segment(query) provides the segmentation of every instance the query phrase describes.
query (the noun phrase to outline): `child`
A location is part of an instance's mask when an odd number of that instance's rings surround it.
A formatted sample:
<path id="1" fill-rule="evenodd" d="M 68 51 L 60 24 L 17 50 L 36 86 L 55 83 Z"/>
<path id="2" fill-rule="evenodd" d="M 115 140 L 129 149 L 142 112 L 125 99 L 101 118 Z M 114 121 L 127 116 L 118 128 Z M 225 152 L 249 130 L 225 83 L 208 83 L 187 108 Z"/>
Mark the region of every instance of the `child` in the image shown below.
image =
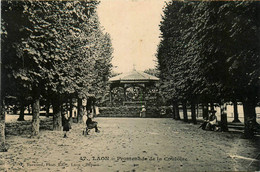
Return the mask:
<path id="1" fill-rule="evenodd" d="M 97 122 L 92 120 L 93 116 L 94 115 L 89 112 L 91 111 L 88 111 L 88 118 L 86 122 L 87 127 L 86 130 L 86 135 L 88 135 L 88 131 L 91 129 L 95 128 L 95 132 L 99 133 L 100 131 L 98 129 L 97 123 L 98 124 Z"/>
<path id="2" fill-rule="evenodd" d="M 64 114 L 62 121 L 64 134 L 64 138 L 67 138 L 67 132 L 71 129 L 70 120 L 71 119 L 69 119 L 67 114 Z"/>

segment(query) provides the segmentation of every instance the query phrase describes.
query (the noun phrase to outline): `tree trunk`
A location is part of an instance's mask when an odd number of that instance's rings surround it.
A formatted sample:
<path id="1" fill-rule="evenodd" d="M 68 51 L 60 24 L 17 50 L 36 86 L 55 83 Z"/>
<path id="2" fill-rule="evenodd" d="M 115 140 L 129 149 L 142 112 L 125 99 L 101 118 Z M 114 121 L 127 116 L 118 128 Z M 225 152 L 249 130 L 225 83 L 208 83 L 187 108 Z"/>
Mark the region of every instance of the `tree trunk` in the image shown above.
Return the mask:
<path id="1" fill-rule="evenodd" d="M 17 120 L 20 121 L 24 121 L 24 111 L 25 109 L 24 100 L 21 100 L 20 104 L 21 104 L 20 108 L 20 112 L 19 117 Z"/>
<path id="2" fill-rule="evenodd" d="M 234 120 L 231 122 L 237 122 L 241 123 L 240 119 L 239 121 L 238 112 L 237 105 L 237 101 L 234 100 L 233 102 L 234 110 Z"/>
<path id="3" fill-rule="evenodd" d="M 174 120 L 176 116 L 175 112 L 176 114 L 175 107 L 174 103 L 173 101 L 172 108 L 172 117 Z"/>
<path id="4" fill-rule="evenodd" d="M 196 114 L 195 103 L 193 102 L 191 102 L 191 115 L 193 124 L 197 124 L 196 118 Z"/>
<path id="5" fill-rule="evenodd" d="M 113 105 L 112 96 L 112 90 L 110 86 L 109 95 L 110 105 Z"/>
<path id="6" fill-rule="evenodd" d="M 175 115 L 175 119 L 178 120 L 180 120 L 180 116 L 179 109 L 178 102 L 174 102 Z"/>
<path id="7" fill-rule="evenodd" d="M 187 104 L 186 101 L 183 101 L 182 105 L 183 107 L 183 114 L 184 122 L 188 122 L 187 108 Z"/>
<path id="8" fill-rule="evenodd" d="M 208 111 L 208 103 L 204 103 L 206 104 L 203 104 L 203 119 L 204 119 L 208 120 L 209 116 Z"/>
<path id="9" fill-rule="evenodd" d="M 254 103 L 250 101 L 244 101 L 243 103 L 244 119 L 244 126 L 245 124 L 244 130 L 244 134 L 245 138 L 252 138 L 254 135 L 254 128 L 256 124 L 256 118 L 255 103 Z"/>
<path id="10" fill-rule="evenodd" d="M 73 102 L 71 101 L 73 101 L 71 97 L 70 99 L 70 107 L 69 112 L 70 110 L 70 115 L 69 117 L 71 124 L 73 121 L 72 115 L 73 111 Z"/>
<path id="11" fill-rule="evenodd" d="M 2 75 L 2 68 L 1 57 L 0 60 L 0 152 L 5 152 L 7 151 L 5 143 L 5 104 L 3 99 L 2 98 L 2 79 L 1 81 Z"/>
<path id="12" fill-rule="evenodd" d="M 46 117 L 48 117 L 49 119 L 50 113 L 49 115 L 50 109 L 50 103 L 51 102 L 47 101 L 46 106 Z"/>
<path id="13" fill-rule="evenodd" d="M 196 115 L 198 119 L 199 116 L 199 104 L 196 104 Z"/>
<path id="14" fill-rule="evenodd" d="M 36 88 L 34 97 L 33 98 L 32 116 L 32 137 L 38 136 L 39 134 L 40 120 L 39 116 L 40 112 L 40 96 L 38 88 Z"/>
<path id="15" fill-rule="evenodd" d="M 77 121 L 78 123 L 82 123 L 83 122 L 82 117 L 83 119 L 83 112 L 82 99 L 78 98 L 78 110 Z"/>
<path id="16" fill-rule="evenodd" d="M 62 122 L 61 103 L 60 99 L 58 100 L 57 100 L 52 103 L 53 107 L 53 130 L 56 131 L 61 131 L 62 129 Z"/>
<path id="17" fill-rule="evenodd" d="M 17 105 L 14 105 L 13 110 L 13 114 L 17 115 L 15 114 L 19 113 L 17 112 L 18 110 Z"/>
<path id="18" fill-rule="evenodd" d="M 214 103 L 212 101 L 210 104 L 210 110 L 214 110 Z"/>
<path id="19" fill-rule="evenodd" d="M 30 109 L 30 103 L 28 106 L 28 114 L 29 116 L 31 112 Z"/>
<path id="20" fill-rule="evenodd" d="M 220 102 L 221 116 L 221 130 L 225 132 L 228 131 L 227 115 L 227 109 L 226 104 L 221 104 Z"/>
<path id="21" fill-rule="evenodd" d="M 4 103 L 0 97 L 0 152 L 5 152 L 7 151 L 5 143 L 5 114 Z M 0 93 L 1 94 L 1 91 Z M 1 95 L 0 96 L 1 98 Z"/>

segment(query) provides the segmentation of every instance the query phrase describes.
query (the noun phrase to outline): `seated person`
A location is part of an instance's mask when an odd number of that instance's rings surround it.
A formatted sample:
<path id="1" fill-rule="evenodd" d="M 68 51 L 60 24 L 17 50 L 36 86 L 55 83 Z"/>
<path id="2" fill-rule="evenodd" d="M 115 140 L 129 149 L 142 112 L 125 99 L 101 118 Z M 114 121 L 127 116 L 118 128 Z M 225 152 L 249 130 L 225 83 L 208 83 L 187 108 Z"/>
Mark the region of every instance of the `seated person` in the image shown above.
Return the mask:
<path id="1" fill-rule="evenodd" d="M 212 111 L 208 111 L 212 114 L 209 116 L 208 124 L 206 128 L 211 129 L 209 130 L 214 130 L 215 126 L 216 128 L 217 122 L 217 118 L 215 114 L 217 112 L 214 110 L 210 110 Z"/>
<path id="2" fill-rule="evenodd" d="M 97 122 L 92 120 L 93 116 L 89 110 L 88 112 L 88 119 L 86 121 L 86 126 L 87 124 L 86 131 L 86 135 L 88 135 L 89 130 L 95 128 L 95 132 L 99 133 L 100 131 L 98 129 L 97 123 L 98 124 Z"/>

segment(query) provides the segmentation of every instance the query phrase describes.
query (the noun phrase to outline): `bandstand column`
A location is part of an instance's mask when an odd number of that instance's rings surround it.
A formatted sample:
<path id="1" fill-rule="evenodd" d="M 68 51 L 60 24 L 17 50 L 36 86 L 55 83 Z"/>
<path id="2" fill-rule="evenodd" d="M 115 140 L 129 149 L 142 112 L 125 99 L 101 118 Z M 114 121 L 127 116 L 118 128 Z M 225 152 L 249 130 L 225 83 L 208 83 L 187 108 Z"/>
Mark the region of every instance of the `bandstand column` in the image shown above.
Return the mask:
<path id="1" fill-rule="evenodd" d="M 126 86 L 125 83 L 123 89 L 124 87 L 124 101 L 126 101 Z"/>
<path id="2" fill-rule="evenodd" d="M 110 85 L 109 95 L 110 103 L 112 103 L 112 89 Z"/>

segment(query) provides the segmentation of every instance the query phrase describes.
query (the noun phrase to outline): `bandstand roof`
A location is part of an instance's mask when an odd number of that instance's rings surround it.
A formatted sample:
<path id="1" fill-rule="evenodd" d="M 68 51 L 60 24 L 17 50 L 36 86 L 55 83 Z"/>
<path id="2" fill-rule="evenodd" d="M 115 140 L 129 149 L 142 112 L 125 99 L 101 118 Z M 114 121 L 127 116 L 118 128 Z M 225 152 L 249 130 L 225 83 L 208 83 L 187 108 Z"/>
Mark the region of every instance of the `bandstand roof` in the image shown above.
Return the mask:
<path id="1" fill-rule="evenodd" d="M 152 82 L 159 81 L 159 78 L 156 77 L 152 75 L 150 75 L 141 71 L 139 71 L 133 70 L 133 71 L 116 76 L 109 79 L 109 83 L 141 83 Z"/>

